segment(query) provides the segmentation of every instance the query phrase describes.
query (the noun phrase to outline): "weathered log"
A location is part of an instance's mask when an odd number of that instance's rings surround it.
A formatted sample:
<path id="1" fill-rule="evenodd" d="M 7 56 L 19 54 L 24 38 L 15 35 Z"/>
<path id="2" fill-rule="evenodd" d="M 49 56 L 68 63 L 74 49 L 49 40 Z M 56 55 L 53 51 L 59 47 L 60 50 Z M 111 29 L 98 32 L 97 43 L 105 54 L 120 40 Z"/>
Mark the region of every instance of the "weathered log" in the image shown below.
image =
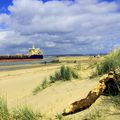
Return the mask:
<path id="1" fill-rule="evenodd" d="M 119 91 L 117 85 L 116 86 L 117 76 L 115 73 L 116 72 L 111 71 L 107 74 L 106 74 L 100 78 L 99 82 L 95 87 L 94 89 L 89 92 L 86 98 L 76 101 L 71 104 L 65 109 L 64 110 L 63 115 L 66 115 L 78 112 L 79 111 L 83 110 L 89 107 L 97 100 L 99 96 L 103 94 L 106 95 L 117 95 Z"/>

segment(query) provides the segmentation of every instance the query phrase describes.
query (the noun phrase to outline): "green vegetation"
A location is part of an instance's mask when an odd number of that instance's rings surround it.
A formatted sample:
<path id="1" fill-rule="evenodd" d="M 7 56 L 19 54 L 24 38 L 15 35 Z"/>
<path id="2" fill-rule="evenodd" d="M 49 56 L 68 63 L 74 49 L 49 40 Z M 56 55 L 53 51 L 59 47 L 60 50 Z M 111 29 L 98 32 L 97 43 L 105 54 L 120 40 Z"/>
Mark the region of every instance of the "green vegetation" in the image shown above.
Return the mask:
<path id="1" fill-rule="evenodd" d="M 33 95 L 35 95 L 42 90 L 48 87 L 52 84 L 56 82 L 57 81 L 68 81 L 72 79 L 72 78 L 77 79 L 79 78 L 79 76 L 77 72 L 73 69 L 67 66 L 63 66 L 65 65 L 61 66 L 60 70 L 55 72 L 54 75 L 50 75 L 49 79 L 48 81 L 45 77 L 45 80 L 41 83 L 43 84 L 39 84 L 33 91 Z"/>
<path id="2" fill-rule="evenodd" d="M 37 86 L 33 91 L 33 95 L 37 94 L 37 93 L 46 88 L 49 86 L 50 86 L 50 82 L 46 80 L 48 79 L 45 78 L 42 83 Z"/>
<path id="3" fill-rule="evenodd" d="M 118 50 L 115 50 L 104 58 L 104 60 L 98 64 L 97 65 L 96 70 L 98 75 L 101 75 L 106 73 L 110 71 L 110 70 L 114 70 L 120 67 L 120 49 L 116 49 Z"/>
<path id="4" fill-rule="evenodd" d="M 60 71 L 55 72 L 55 74 L 50 76 L 50 82 L 53 83 L 56 81 L 67 81 L 73 79 L 71 78 L 78 79 L 79 77 L 79 76 L 77 72 L 78 71 L 76 71 L 73 69 L 67 66 L 63 66 L 65 65 L 61 66 Z"/>
<path id="5" fill-rule="evenodd" d="M 7 107 L 7 102 L 1 95 L 0 97 L 0 120 L 9 120 L 10 118 L 10 114 Z"/>
<path id="6" fill-rule="evenodd" d="M 112 119 L 118 120 L 118 119 L 120 116 L 120 104 L 119 99 L 120 101 L 120 95 L 116 96 L 103 97 L 101 103 L 100 102 L 97 106 L 93 105 L 89 110 L 88 113 L 85 114 L 84 119 L 85 120 L 114 120 Z"/>
<path id="7" fill-rule="evenodd" d="M 42 115 L 38 112 L 34 112 L 31 108 L 27 107 L 26 106 L 22 107 L 12 110 L 8 110 L 7 101 L 3 98 L 5 97 L 0 97 L 0 120 L 38 120 L 42 119 Z"/>
<path id="8" fill-rule="evenodd" d="M 21 107 L 17 109 L 14 109 L 12 113 L 14 114 L 12 116 L 14 120 L 38 120 L 39 118 L 39 120 L 43 117 L 42 116 L 39 112 L 34 112 L 31 108 L 24 106 L 25 107 Z"/>
<path id="9" fill-rule="evenodd" d="M 116 108 L 119 110 L 119 115 L 120 113 L 120 93 L 118 96 L 114 97 L 115 96 L 110 96 L 109 101 L 111 101 L 111 102 L 114 106 Z"/>

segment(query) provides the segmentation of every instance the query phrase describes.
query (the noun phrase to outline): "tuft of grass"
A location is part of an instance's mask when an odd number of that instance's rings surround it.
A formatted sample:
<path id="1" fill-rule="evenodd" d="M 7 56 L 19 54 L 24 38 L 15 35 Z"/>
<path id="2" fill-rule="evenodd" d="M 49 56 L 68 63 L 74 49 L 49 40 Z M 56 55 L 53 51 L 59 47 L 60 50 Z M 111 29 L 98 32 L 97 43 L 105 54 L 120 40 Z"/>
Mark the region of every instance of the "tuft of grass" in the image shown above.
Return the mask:
<path id="1" fill-rule="evenodd" d="M 67 81 L 72 79 L 73 78 L 78 79 L 79 77 L 78 73 L 76 73 L 78 72 L 73 69 L 67 66 L 62 65 L 59 71 L 55 72 L 55 74 L 50 76 L 50 80 L 52 84 L 53 83 L 56 81 L 60 81 L 59 80 L 63 81 Z"/>
<path id="2" fill-rule="evenodd" d="M 35 95 L 40 91 L 48 87 L 49 85 L 50 87 L 50 82 L 45 78 L 42 83 L 43 84 L 39 84 L 33 91 L 33 95 Z"/>
<path id="3" fill-rule="evenodd" d="M 119 62 L 120 58 L 120 49 L 117 49 L 115 50 L 111 53 L 109 55 L 105 56 L 104 60 L 96 65 L 96 74 L 101 75 L 106 73 L 110 71 L 110 70 L 114 70 L 120 67 L 120 60 Z"/>
<path id="4" fill-rule="evenodd" d="M 42 115 L 38 112 L 34 112 L 31 108 L 24 106 L 13 110 L 13 113 L 12 118 L 15 120 L 39 120 L 37 119 L 41 120 L 42 119 Z"/>
<path id="5" fill-rule="evenodd" d="M 43 116 L 38 112 L 34 111 L 30 108 L 26 106 L 17 108 L 12 110 L 9 110 L 7 104 L 7 100 L 3 99 L 5 98 L 0 96 L 0 120 L 41 120 Z"/>
<path id="6" fill-rule="evenodd" d="M 115 96 L 103 97 L 102 96 L 101 102 L 99 104 L 93 105 L 91 107 L 86 113 L 83 117 L 83 120 L 114 120 L 112 119 L 118 120 L 119 117 L 120 119 L 120 104 L 119 99 L 120 101 L 120 95 Z"/>
<path id="7" fill-rule="evenodd" d="M 54 75 L 50 75 L 49 78 L 49 79 L 48 81 L 45 77 L 45 80 L 41 83 L 43 84 L 39 84 L 33 91 L 33 95 L 35 95 L 42 90 L 50 86 L 51 84 L 56 82 L 57 81 L 67 81 L 73 79 L 71 78 L 78 79 L 79 77 L 79 76 L 77 72 L 78 71 L 76 71 L 73 69 L 69 67 L 62 65 L 64 66 L 61 66 L 60 70 L 55 72 Z"/>
<path id="8" fill-rule="evenodd" d="M 10 119 L 10 115 L 7 105 L 7 100 L 4 99 L 4 97 L 0 96 L 0 120 L 9 120 Z"/>

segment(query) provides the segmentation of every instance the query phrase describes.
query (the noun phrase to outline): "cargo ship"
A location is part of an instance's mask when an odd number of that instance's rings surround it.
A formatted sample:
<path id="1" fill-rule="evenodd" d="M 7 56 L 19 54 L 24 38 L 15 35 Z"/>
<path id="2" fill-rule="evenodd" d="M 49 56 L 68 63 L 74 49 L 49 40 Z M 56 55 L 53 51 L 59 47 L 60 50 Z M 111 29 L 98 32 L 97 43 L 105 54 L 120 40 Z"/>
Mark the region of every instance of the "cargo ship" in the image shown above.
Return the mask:
<path id="1" fill-rule="evenodd" d="M 0 55 L 0 62 L 11 62 L 24 61 L 34 61 L 38 60 L 43 59 L 43 54 L 42 50 L 38 49 L 40 48 L 35 48 L 34 44 L 32 48 L 29 48 L 28 53 L 29 54 L 23 54 L 9 55 Z"/>

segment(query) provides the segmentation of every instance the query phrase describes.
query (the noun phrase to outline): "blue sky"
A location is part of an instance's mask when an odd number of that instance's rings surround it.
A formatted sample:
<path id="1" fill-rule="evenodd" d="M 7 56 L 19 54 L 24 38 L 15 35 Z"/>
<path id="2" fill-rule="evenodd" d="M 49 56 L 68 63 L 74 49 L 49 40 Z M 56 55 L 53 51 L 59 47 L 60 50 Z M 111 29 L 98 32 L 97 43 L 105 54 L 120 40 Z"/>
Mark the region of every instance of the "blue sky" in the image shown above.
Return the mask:
<path id="1" fill-rule="evenodd" d="M 26 53 L 28 48 L 29 48 L 34 44 L 39 47 L 43 50 L 44 54 L 81 54 L 104 53 L 109 52 L 113 49 L 120 46 L 120 1 L 118 0 L 60 0 L 42 0 L 44 1 L 38 0 L 0 0 L 0 43 L 1 41 L 0 48 L 0 54 L 9 54 L 22 53 Z"/>
<path id="2" fill-rule="evenodd" d="M 3 13 L 9 13 L 8 9 L 7 11 L 8 6 L 13 4 L 13 0 L 0 0 L 0 9 L 1 11 L 0 12 Z M 119 0 L 98 0 L 101 1 L 105 1 L 110 2 L 117 1 Z M 53 1 L 51 0 L 41 0 L 44 2 Z M 5 8 L 7 10 L 3 11 L 5 10 L 1 10 L 1 8 Z M 68 1 L 73 1 L 74 2 L 76 0 L 70 0 Z M 65 1 L 63 0 L 58 0 L 61 1 Z"/>

